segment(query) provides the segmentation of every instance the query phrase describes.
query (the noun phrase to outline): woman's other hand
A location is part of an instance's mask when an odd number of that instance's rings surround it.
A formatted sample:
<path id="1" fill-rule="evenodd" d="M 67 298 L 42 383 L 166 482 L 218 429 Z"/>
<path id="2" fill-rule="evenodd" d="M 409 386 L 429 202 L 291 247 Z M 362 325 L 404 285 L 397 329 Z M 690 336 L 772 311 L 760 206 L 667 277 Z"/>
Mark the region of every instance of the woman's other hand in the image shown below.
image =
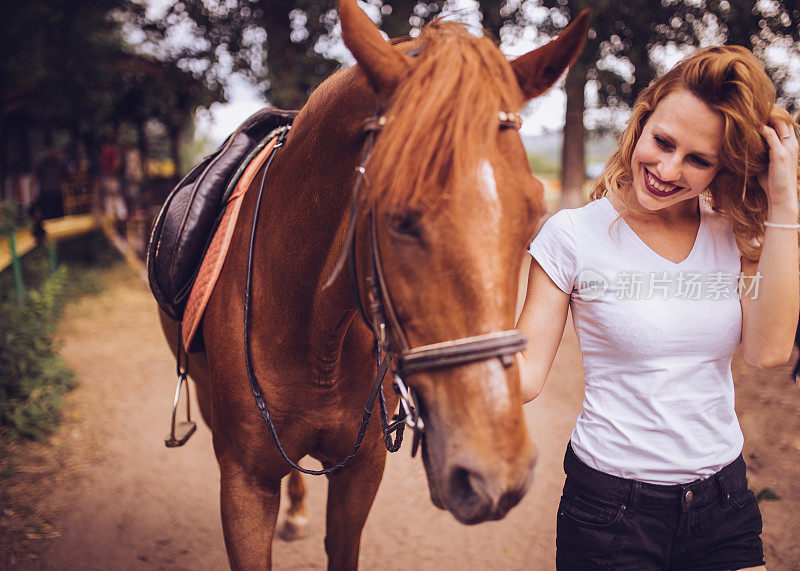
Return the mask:
<path id="1" fill-rule="evenodd" d="M 795 221 L 798 208 L 798 152 L 799 148 L 797 136 L 793 125 L 787 118 L 785 113 L 775 112 L 770 120 L 770 124 L 762 126 L 761 131 L 769 147 L 769 167 L 767 171 L 758 175 L 758 181 L 768 196 L 770 214 L 778 214 L 777 210 L 783 211 L 788 208 L 788 214 L 795 213 Z M 778 222 L 769 217 L 770 221 Z"/>

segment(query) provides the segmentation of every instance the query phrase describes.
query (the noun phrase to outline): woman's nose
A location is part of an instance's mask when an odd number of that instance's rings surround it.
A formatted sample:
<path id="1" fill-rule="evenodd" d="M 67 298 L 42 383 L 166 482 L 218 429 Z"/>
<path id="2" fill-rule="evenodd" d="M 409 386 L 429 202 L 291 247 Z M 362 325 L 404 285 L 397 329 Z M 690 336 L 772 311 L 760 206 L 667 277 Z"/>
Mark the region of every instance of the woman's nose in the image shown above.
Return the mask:
<path id="1" fill-rule="evenodd" d="M 681 169 L 680 158 L 674 154 L 667 158 L 666 158 L 660 162 L 657 174 L 664 182 L 670 182 L 678 180 L 681 175 Z"/>

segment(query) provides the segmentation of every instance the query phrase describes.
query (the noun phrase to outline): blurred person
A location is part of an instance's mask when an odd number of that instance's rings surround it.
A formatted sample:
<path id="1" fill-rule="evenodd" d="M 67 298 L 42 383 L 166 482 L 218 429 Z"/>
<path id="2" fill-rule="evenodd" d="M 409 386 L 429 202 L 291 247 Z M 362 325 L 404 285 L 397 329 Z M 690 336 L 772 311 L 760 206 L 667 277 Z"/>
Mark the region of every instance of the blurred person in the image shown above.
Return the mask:
<path id="1" fill-rule="evenodd" d="M 41 220 L 59 218 L 64 215 L 63 200 L 61 188 L 62 180 L 66 173 L 64 164 L 58 154 L 56 148 L 51 146 L 47 148 L 44 156 L 37 166 L 35 171 L 39 186 L 39 194 L 32 207 L 31 212 L 34 219 Z"/>
<path id="2" fill-rule="evenodd" d="M 73 176 L 78 175 L 81 171 L 80 154 L 77 145 L 74 143 L 69 143 L 65 150 L 65 157 L 64 161 L 65 171 L 68 176 Z"/>
<path id="3" fill-rule="evenodd" d="M 583 359 L 586 395 L 564 459 L 566 479 L 557 515 L 557 569 L 738 569 L 764 566 L 759 505 L 748 488 L 742 454 L 743 436 L 735 411 L 731 359 L 739 345 L 747 362 L 763 369 L 788 362 L 798 316 L 798 125 L 776 103 L 775 87 L 751 52 L 734 46 L 705 48 L 684 60 L 640 93 L 619 143 L 593 187 L 588 206 L 558 212 L 547 221 L 531 245 L 532 261 L 526 299 L 517 326 L 532 341 L 519 358 L 523 399 L 529 402 L 541 392 L 561 339 L 570 308 Z"/>
<path id="4" fill-rule="evenodd" d="M 116 141 L 116 136 L 105 141 L 101 149 L 100 160 L 101 189 L 103 198 L 103 207 L 106 217 L 118 221 L 123 221 L 127 219 L 128 211 L 123 195 L 120 181 L 122 172 L 122 158 L 120 146 Z"/>
<path id="5" fill-rule="evenodd" d="M 124 185 L 123 190 L 123 195 L 127 200 L 127 204 L 134 213 L 141 213 L 142 205 L 142 182 L 144 177 L 142 157 L 138 149 L 131 145 L 126 143 L 122 149 L 122 177 Z"/>

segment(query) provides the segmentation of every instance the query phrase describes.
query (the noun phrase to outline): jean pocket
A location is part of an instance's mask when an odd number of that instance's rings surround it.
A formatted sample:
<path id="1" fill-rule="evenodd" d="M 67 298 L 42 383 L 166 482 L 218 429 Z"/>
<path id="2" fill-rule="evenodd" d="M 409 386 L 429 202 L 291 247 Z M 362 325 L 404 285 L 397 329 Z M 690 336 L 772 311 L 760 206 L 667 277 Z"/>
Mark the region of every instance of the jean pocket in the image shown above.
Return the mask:
<path id="1" fill-rule="evenodd" d="M 608 526 L 616 522 L 623 514 L 621 505 L 588 496 L 573 494 L 571 493 L 563 497 L 559 512 L 561 515 L 583 525 L 598 527 Z"/>
<path id="2" fill-rule="evenodd" d="M 730 503 L 740 510 L 756 500 L 755 495 L 752 491 L 745 487 L 730 492 Z"/>

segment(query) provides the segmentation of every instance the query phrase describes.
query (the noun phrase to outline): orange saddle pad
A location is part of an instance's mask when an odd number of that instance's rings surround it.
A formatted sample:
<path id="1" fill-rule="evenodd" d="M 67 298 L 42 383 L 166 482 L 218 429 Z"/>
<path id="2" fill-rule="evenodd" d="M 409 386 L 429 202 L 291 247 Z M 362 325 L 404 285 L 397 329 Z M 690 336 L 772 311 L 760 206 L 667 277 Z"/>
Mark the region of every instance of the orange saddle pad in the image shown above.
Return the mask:
<path id="1" fill-rule="evenodd" d="M 225 206 L 225 211 L 203 260 L 189 296 L 184 312 L 182 329 L 183 345 L 187 353 L 198 329 L 205 309 L 212 293 L 224 263 L 245 194 L 256 175 L 274 147 L 276 139 L 274 137 L 258 154 L 246 168 Z"/>

